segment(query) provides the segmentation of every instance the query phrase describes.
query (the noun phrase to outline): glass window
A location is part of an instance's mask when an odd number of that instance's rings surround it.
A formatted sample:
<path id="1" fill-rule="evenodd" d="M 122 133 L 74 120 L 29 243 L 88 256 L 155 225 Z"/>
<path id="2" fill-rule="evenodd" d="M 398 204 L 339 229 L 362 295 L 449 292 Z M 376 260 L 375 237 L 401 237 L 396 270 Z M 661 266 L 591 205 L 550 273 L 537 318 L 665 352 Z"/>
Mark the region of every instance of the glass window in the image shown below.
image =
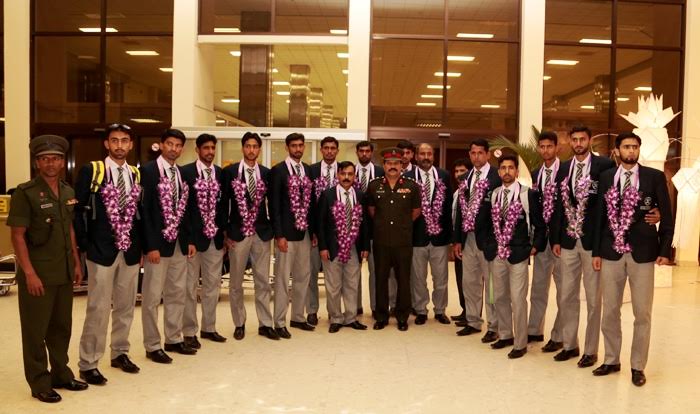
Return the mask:
<path id="1" fill-rule="evenodd" d="M 350 161 L 356 164 L 357 160 L 356 151 L 355 145 L 360 141 L 339 141 L 340 145 L 339 146 L 339 151 L 337 157 L 337 161 Z M 322 158 L 319 153 L 318 159 Z"/>
<path id="2" fill-rule="evenodd" d="M 91 33 L 100 32 L 101 0 L 73 0 L 69 1 L 61 0 L 34 0 L 35 31 L 40 32 L 78 32 Z"/>
<path id="3" fill-rule="evenodd" d="M 301 33 L 346 34 L 348 27 L 348 0 L 276 0 L 275 9 L 275 32 L 286 33 Z"/>
<path id="4" fill-rule="evenodd" d="M 201 0 L 200 5 L 200 33 L 205 34 L 233 34 L 247 32 L 270 32 L 272 22 L 271 15 L 272 5 L 271 0 Z"/>
<path id="5" fill-rule="evenodd" d="M 270 164 L 266 164 L 266 166 L 271 167 L 284 160 L 285 160 L 288 155 L 287 149 L 284 140 L 271 140 L 271 160 Z M 314 150 L 314 144 L 312 141 L 306 140 L 304 154 L 301 161 L 310 165 L 312 162 L 312 155 L 311 155 Z"/>
<path id="6" fill-rule="evenodd" d="M 518 23 L 519 19 L 519 0 L 491 0 L 486 2 L 454 1 L 449 2 L 448 24 L 449 36 L 467 39 L 519 39 Z"/>
<path id="7" fill-rule="evenodd" d="M 178 158 L 177 163 L 180 165 L 185 165 L 193 162 L 197 160 L 197 154 L 195 149 L 196 147 L 196 139 L 187 139 L 180 157 Z"/>
<path id="8" fill-rule="evenodd" d="M 611 44 L 612 0 L 584 0 L 580 1 L 570 0 L 546 0 L 545 35 L 546 41 L 562 41 L 579 42 L 583 44 Z"/>
<path id="9" fill-rule="evenodd" d="M 107 33 L 114 32 L 167 32 L 172 33 L 173 29 L 173 0 L 107 0 Z"/>
<path id="10" fill-rule="evenodd" d="M 619 2 L 618 10 L 617 43 L 622 44 L 627 44 L 651 46 L 681 46 L 682 12 L 682 5 L 667 5 L 643 3 L 631 3 Z"/>
<path id="11" fill-rule="evenodd" d="M 402 34 L 433 35 L 444 35 L 444 12 L 445 0 L 374 0 L 372 12 L 373 20 L 373 33 Z"/>

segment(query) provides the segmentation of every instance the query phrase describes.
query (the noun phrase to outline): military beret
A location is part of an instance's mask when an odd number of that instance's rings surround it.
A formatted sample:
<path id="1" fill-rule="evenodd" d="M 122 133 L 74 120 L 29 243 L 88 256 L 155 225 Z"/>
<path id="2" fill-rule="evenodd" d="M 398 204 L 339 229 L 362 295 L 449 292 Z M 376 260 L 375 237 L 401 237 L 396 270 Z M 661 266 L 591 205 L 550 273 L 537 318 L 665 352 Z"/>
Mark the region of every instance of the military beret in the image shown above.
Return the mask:
<path id="1" fill-rule="evenodd" d="M 48 155 L 52 154 L 65 156 L 66 151 L 68 150 L 69 144 L 65 138 L 55 135 L 42 135 L 37 137 L 36 137 L 30 141 L 29 146 L 31 154 L 35 157 L 43 155 Z"/>
<path id="2" fill-rule="evenodd" d="M 385 149 L 381 151 L 381 156 L 382 156 L 384 160 L 393 159 L 401 159 L 403 155 L 403 151 L 400 149 L 395 147 L 391 147 Z"/>

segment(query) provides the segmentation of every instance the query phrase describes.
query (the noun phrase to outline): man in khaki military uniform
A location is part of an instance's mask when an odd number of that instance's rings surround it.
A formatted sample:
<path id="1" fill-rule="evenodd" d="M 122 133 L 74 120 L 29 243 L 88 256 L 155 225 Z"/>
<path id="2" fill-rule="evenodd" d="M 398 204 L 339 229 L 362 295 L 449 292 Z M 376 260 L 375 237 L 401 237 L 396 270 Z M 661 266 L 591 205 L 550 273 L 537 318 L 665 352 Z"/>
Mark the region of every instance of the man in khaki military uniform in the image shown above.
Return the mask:
<path id="1" fill-rule="evenodd" d="M 81 283 L 82 275 L 72 222 L 74 206 L 77 202 L 72 188 L 59 178 L 65 165 L 64 156 L 69 144 L 62 136 L 42 135 L 32 140 L 29 145 L 39 174 L 33 180 L 19 185 L 13 195 L 7 225 L 11 227 L 12 242 L 18 264 L 19 304 L 25 376 L 30 386 L 33 397 L 48 403 L 60 402 L 61 397 L 53 388 L 63 388 L 73 391 L 85 390 L 89 385 L 76 379 L 68 364 L 68 350 L 71 333 L 72 319 L 73 285 Z M 51 372 L 47 368 L 47 350 L 51 364 Z"/>

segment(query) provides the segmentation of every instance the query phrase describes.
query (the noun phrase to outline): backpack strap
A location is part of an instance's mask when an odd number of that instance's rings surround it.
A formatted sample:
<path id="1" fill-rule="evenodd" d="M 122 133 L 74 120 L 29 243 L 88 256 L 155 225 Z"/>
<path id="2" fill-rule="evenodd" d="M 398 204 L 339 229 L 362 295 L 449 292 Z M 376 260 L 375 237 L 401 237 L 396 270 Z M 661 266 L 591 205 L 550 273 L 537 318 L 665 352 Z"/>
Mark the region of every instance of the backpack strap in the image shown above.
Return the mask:
<path id="1" fill-rule="evenodd" d="M 90 193 L 96 193 L 99 189 L 104 179 L 105 173 L 105 167 L 103 161 L 99 160 L 100 161 L 91 161 L 92 171 L 92 177 L 90 189 Z"/>
<path id="2" fill-rule="evenodd" d="M 134 175 L 136 184 L 140 184 L 140 180 L 141 174 L 140 176 L 140 171 L 136 166 L 130 165 L 129 166 L 129 167 Z"/>

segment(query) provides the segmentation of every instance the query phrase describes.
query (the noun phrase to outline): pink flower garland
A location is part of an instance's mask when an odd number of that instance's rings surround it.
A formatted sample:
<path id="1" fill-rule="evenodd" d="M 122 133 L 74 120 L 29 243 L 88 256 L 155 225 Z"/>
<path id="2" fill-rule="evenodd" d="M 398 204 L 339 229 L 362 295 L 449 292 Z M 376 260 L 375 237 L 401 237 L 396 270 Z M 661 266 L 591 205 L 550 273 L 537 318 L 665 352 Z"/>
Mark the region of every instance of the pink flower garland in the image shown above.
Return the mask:
<path id="1" fill-rule="evenodd" d="M 430 198 L 424 190 L 424 184 L 420 183 L 421 189 L 421 213 L 424 217 L 426 224 L 427 233 L 431 236 L 435 236 L 441 233 L 442 229 L 440 224 L 440 220 L 442 213 L 442 208 L 445 198 L 446 187 L 440 178 L 435 181 L 435 196 L 432 203 L 430 202 Z"/>
<path id="2" fill-rule="evenodd" d="M 137 184 L 132 185 L 131 191 L 127 195 L 126 202 L 123 209 L 120 209 L 119 202 L 119 190 L 113 183 L 107 183 L 102 189 L 101 194 L 113 233 L 117 249 L 124 252 L 128 250 L 131 245 L 130 233 L 133 226 L 133 221 L 137 208 L 137 201 L 141 192 L 141 187 Z"/>
<path id="3" fill-rule="evenodd" d="M 183 185 L 181 190 L 179 199 L 175 211 L 173 211 L 172 188 L 172 181 L 164 174 L 160 179 L 158 186 L 159 196 L 161 208 L 165 226 L 162 231 L 163 235 L 167 242 L 172 242 L 176 240 L 178 232 L 178 228 L 184 214 L 186 207 L 189 188 L 187 185 Z"/>
<path id="4" fill-rule="evenodd" d="M 321 176 L 314 180 L 313 185 L 316 200 L 319 199 L 322 192 L 329 188 L 334 187 L 338 184 L 338 180 L 335 176 L 329 183 L 326 177 Z"/>
<path id="5" fill-rule="evenodd" d="M 293 214 L 295 219 L 295 228 L 300 231 L 304 231 L 308 228 L 307 215 L 310 205 L 312 186 L 312 181 L 306 176 L 290 175 L 288 179 L 288 186 L 291 208 Z"/>
<path id="6" fill-rule="evenodd" d="M 474 230 L 475 226 L 475 220 L 485 193 L 489 185 L 488 179 L 481 179 L 476 182 L 474 197 L 473 196 L 469 202 L 466 198 L 466 193 L 468 189 L 468 180 L 464 180 L 460 183 L 458 196 L 463 220 L 462 221 L 462 229 L 464 233 L 466 233 Z"/>
<path id="7" fill-rule="evenodd" d="M 636 206 L 641 198 L 640 192 L 633 186 L 628 187 L 623 196 L 622 207 L 618 209 L 620 194 L 616 184 L 614 185 L 606 192 L 605 197 L 607 208 L 609 227 L 612 232 L 614 237 L 613 248 L 617 253 L 622 254 L 627 253 L 632 251 L 630 244 L 625 241 L 625 236 L 631 225 Z"/>
<path id="8" fill-rule="evenodd" d="M 355 204 L 352 209 L 350 224 L 349 229 L 347 225 L 345 205 L 342 201 L 337 201 L 332 208 L 332 212 L 338 235 L 338 242 L 339 248 L 337 257 L 340 262 L 345 264 L 351 259 L 351 250 L 359 234 L 359 230 L 362 218 L 362 206 L 359 204 Z"/>
<path id="9" fill-rule="evenodd" d="M 542 204 L 543 212 L 543 217 L 546 224 L 549 224 L 552 215 L 554 210 L 554 198 L 556 190 L 556 183 L 552 182 L 545 186 L 542 192 L 543 200 Z"/>
<path id="10" fill-rule="evenodd" d="M 564 210 L 568 224 L 566 230 L 567 234 L 574 239 L 580 239 L 583 235 L 583 229 L 582 229 L 586 207 L 588 200 L 588 196 L 591 185 L 591 180 L 589 176 L 585 176 L 580 179 L 576 186 L 574 195 L 577 201 L 576 209 L 571 205 L 570 194 L 567 178 L 560 183 L 562 199 Z"/>
<path id="11" fill-rule="evenodd" d="M 210 179 L 196 178 L 194 187 L 197 192 L 197 199 L 198 207 L 202 216 L 204 225 L 203 230 L 204 235 L 209 239 L 213 239 L 218 230 L 216 223 L 216 206 L 219 195 L 220 187 L 218 181 L 215 179 Z"/>
<path id="12" fill-rule="evenodd" d="M 258 214 L 260 205 L 266 192 L 266 186 L 264 180 L 258 179 L 256 183 L 255 195 L 252 197 L 252 201 L 249 207 L 246 199 L 247 185 L 243 182 L 239 180 L 232 180 L 231 185 L 234 192 L 239 211 L 242 221 L 241 229 L 244 236 L 247 237 L 255 234 L 255 224 Z"/>
<path id="13" fill-rule="evenodd" d="M 501 206 L 492 206 L 491 214 L 494 228 L 494 232 L 498 247 L 498 257 L 502 260 L 507 260 L 511 253 L 510 244 L 519 215 L 522 209 L 522 205 L 518 197 L 509 205 L 502 227 L 501 222 Z"/>

